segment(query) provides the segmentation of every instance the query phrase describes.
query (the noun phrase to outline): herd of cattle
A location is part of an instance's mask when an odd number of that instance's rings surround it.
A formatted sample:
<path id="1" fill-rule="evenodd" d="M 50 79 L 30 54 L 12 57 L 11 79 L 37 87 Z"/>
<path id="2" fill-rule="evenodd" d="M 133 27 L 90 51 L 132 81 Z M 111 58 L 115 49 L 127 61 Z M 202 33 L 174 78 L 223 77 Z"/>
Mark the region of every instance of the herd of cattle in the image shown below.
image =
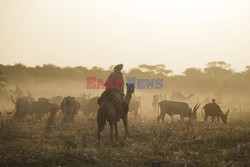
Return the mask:
<path id="1" fill-rule="evenodd" d="M 197 118 L 197 111 L 200 106 L 201 105 L 197 103 L 193 108 L 189 108 L 188 104 L 184 102 L 174 101 L 162 100 L 164 101 L 159 102 L 160 115 L 157 118 L 158 124 L 161 119 L 163 123 L 164 121 L 165 114 L 168 114 L 171 118 L 172 116 L 172 123 L 173 121 L 173 116 L 175 115 L 179 115 L 181 120 L 184 120 L 184 118 L 188 118 L 191 120 L 196 120 Z M 217 118 L 219 122 L 220 118 L 221 119 L 223 123 L 227 123 L 227 117 L 230 110 L 230 109 L 224 114 L 219 105 L 215 103 L 208 103 L 201 109 L 203 110 L 204 108 L 205 114 L 202 113 L 206 122 L 209 115 L 212 119 L 212 123 L 214 120 L 214 118 Z"/>
<path id="2" fill-rule="evenodd" d="M 82 111 L 84 115 L 88 115 L 97 111 L 99 107 L 97 103 L 98 97 L 89 98 L 83 97 L 73 97 L 69 96 L 65 97 L 59 96 L 53 97 L 49 99 L 45 98 L 40 98 L 37 100 L 35 100 L 30 93 L 26 96 L 13 98 L 15 97 L 11 96 L 11 100 L 15 106 L 14 111 L 7 113 L 10 114 L 14 112 L 14 119 L 18 121 L 29 118 L 30 117 L 35 120 L 41 120 L 42 117 L 48 114 L 55 116 L 58 111 L 61 111 L 63 114 L 63 118 L 62 122 L 70 123 L 73 122 L 78 111 Z M 193 108 L 190 108 L 188 104 L 184 102 L 165 100 L 163 100 L 158 103 L 158 113 L 157 122 L 164 121 L 165 114 L 169 115 L 173 119 L 173 115 L 179 115 L 181 120 L 184 120 L 184 118 L 188 118 L 191 120 L 197 120 L 197 111 L 201 105 L 197 103 Z M 225 124 L 227 121 L 227 117 L 229 110 L 224 114 L 221 109 L 219 105 L 215 103 L 210 103 L 205 105 L 202 109 L 206 112 L 203 115 L 206 122 L 208 116 L 211 116 L 213 122 L 214 118 L 221 119 Z M 139 117 L 139 110 L 141 111 L 141 99 L 136 97 L 131 100 L 129 107 L 129 110 L 134 113 L 134 117 L 135 119 Z"/>
<path id="3" fill-rule="evenodd" d="M 81 110 L 86 115 L 93 111 L 95 111 L 98 109 L 98 105 L 96 102 L 98 98 L 99 97 L 95 97 L 87 99 L 83 97 L 73 97 L 69 96 L 65 97 L 59 96 L 53 97 L 49 99 L 43 97 L 36 100 L 32 97 L 30 93 L 29 92 L 28 96 L 20 97 L 15 97 L 11 96 L 11 100 L 15 107 L 13 111 L 6 114 L 9 114 L 14 113 L 13 116 L 14 120 L 19 121 L 26 119 L 31 118 L 34 120 L 41 120 L 45 115 L 50 114 L 51 116 L 55 116 L 59 110 L 63 113 L 63 118 L 62 122 L 69 123 L 73 122 L 77 113 L 77 112 Z"/>
<path id="4" fill-rule="evenodd" d="M 132 97 L 134 89 L 128 89 L 125 98 L 126 102 L 126 107 L 122 105 L 120 109 L 116 108 L 114 104 L 121 104 L 108 99 L 99 106 L 98 101 L 99 97 L 88 98 L 84 97 L 74 97 L 68 96 L 64 97 L 60 96 L 53 97 L 49 99 L 43 97 L 36 100 L 32 97 L 30 93 L 26 96 L 21 97 L 16 95 L 15 99 L 12 95 L 11 100 L 15 106 L 14 111 L 6 113 L 9 114 L 14 113 L 13 118 L 15 122 L 19 122 L 23 120 L 31 119 L 35 121 L 41 120 L 43 116 L 48 115 L 47 120 L 46 129 L 50 129 L 55 124 L 56 116 L 59 111 L 63 116 L 59 124 L 69 124 L 74 123 L 75 117 L 77 115 L 78 111 L 82 111 L 84 115 L 87 115 L 95 113 L 97 115 L 98 133 L 97 131 L 98 141 L 98 146 L 100 143 L 100 134 L 106 123 L 109 122 L 110 128 L 110 135 L 111 143 L 115 146 L 117 141 L 118 133 L 117 126 L 117 122 L 122 119 L 125 129 L 125 133 L 124 140 L 128 134 L 127 119 L 128 111 L 133 112 L 136 120 L 139 115 L 139 110 L 141 110 L 141 102 L 140 98 Z M 169 100 L 163 100 L 158 103 L 158 113 L 157 121 L 159 124 L 160 120 L 164 123 L 164 118 L 166 114 L 171 117 L 173 123 L 173 115 L 179 115 L 182 122 L 186 117 L 190 121 L 195 121 L 197 118 L 197 111 L 201 105 L 197 103 L 192 109 L 186 102 Z M 211 116 L 213 122 L 215 117 L 216 118 L 223 121 L 223 123 L 227 123 L 227 118 L 229 110 L 224 114 L 221 109 L 219 105 L 214 101 L 205 105 L 205 106 L 201 109 L 205 111 L 203 115 L 206 122 L 208 116 Z M 113 140 L 113 126 L 115 130 L 115 143 Z"/>

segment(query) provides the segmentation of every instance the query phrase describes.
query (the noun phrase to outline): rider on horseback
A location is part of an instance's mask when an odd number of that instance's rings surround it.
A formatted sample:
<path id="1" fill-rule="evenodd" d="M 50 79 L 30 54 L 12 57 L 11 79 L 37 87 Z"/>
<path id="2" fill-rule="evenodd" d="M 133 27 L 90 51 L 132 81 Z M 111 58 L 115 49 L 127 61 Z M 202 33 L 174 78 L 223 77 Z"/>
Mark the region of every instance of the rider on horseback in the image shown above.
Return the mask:
<path id="1" fill-rule="evenodd" d="M 111 73 L 107 79 L 105 83 L 106 89 L 102 94 L 100 98 L 98 100 L 98 104 L 101 105 L 106 99 L 110 98 L 115 103 L 122 103 L 126 102 L 124 98 L 124 80 L 123 75 L 121 71 L 123 67 L 123 64 L 119 64 L 114 67 L 114 72 Z"/>

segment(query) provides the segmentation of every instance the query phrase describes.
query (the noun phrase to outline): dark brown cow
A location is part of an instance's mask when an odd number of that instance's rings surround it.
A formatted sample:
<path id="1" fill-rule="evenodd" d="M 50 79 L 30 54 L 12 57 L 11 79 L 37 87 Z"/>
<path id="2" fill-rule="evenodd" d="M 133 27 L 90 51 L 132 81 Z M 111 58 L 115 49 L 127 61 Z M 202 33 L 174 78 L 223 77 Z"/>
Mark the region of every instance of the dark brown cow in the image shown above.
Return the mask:
<path id="1" fill-rule="evenodd" d="M 211 116 L 212 117 L 212 121 L 213 123 L 215 116 L 216 118 L 217 116 L 218 122 L 220 117 L 221 119 L 223 122 L 223 123 L 227 123 L 227 117 L 230 110 L 230 109 L 224 114 L 221 109 L 219 105 L 215 103 L 208 103 L 210 104 L 206 104 L 203 108 L 205 111 L 205 118 L 204 116 L 205 121 L 207 120 L 208 116 Z"/>
<path id="2" fill-rule="evenodd" d="M 80 104 L 76 101 L 74 97 L 68 96 L 66 97 L 64 97 L 62 102 L 61 105 L 61 111 L 62 111 L 64 115 L 63 122 L 68 123 L 73 123 L 75 118 L 76 113 L 77 115 L 77 111 L 80 107 Z"/>

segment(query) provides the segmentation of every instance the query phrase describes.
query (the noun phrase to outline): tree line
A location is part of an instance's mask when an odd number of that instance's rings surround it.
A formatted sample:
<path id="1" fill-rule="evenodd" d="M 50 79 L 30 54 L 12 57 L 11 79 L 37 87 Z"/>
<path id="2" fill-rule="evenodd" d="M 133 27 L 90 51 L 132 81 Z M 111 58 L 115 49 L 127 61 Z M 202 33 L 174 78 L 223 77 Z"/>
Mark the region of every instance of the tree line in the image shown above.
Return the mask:
<path id="1" fill-rule="evenodd" d="M 183 91 L 197 93 L 201 93 L 221 91 L 225 94 L 249 96 L 250 94 L 250 66 L 246 66 L 245 71 L 237 72 L 231 68 L 230 64 L 222 61 L 208 62 L 205 68 L 186 68 L 181 75 L 173 75 L 171 70 L 167 69 L 165 65 L 161 64 L 156 65 L 142 64 L 134 68 L 124 71 L 124 77 L 150 78 L 163 78 L 164 82 L 164 91 Z M 86 77 L 96 77 L 105 79 L 113 70 L 114 66 L 110 66 L 107 70 L 101 67 L 95 66 L 91 68 L 87 68 L 82 66 L 72 67 L 61 67 L 51 64 L 46 64 L 41 66 L 29 67 L 19 63 L 14 65 L 4 65 L 0 64 L 0 90 L 2 94 L 7 90 L 8 86 L 27 84 L 41 84 L 50 82 L 54 84 L 64 83 L 64 84 L 73 82 L 80 83 L 86 83 Z"/>

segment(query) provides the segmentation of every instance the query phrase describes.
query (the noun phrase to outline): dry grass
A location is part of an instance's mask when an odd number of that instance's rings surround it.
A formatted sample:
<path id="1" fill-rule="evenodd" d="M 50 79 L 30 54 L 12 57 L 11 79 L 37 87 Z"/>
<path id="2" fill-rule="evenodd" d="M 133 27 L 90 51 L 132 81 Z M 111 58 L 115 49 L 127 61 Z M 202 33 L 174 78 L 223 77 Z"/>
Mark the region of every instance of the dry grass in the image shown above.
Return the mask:
<path id="1" fill-rule="evenodd" d="M 75 124 L 70 126 L 56 126 L 50 131 L 45 131 L 45 120 L 34 124 L 15 124 L 10 120 L 3 122 L 0 132 L 0 166 L 97 166 L 247 166 L 250 162 L 250 122 L 246 121 L 237 121 L 231 120 L 228 124 L 205 122 L 197 122 L 193 123 L 194 133 L 187 138 L 187 122 L 177 122 L 157 125 L 154 119 L 146 118 L 138 122 L 131 118 L 129 122 L 130 135 L 126 141 L 119 144 L 117 148 L 112 148 L 109 139 L 109 128 L 107 125 L 102 133 L 102 143 L 100 149 L 97 148 L 96 131 L 96 123 L 95 116 L 89 117 L 78 117 Z M 120 138 L 125 133 L 121 121 L 119 125 Z"/>

